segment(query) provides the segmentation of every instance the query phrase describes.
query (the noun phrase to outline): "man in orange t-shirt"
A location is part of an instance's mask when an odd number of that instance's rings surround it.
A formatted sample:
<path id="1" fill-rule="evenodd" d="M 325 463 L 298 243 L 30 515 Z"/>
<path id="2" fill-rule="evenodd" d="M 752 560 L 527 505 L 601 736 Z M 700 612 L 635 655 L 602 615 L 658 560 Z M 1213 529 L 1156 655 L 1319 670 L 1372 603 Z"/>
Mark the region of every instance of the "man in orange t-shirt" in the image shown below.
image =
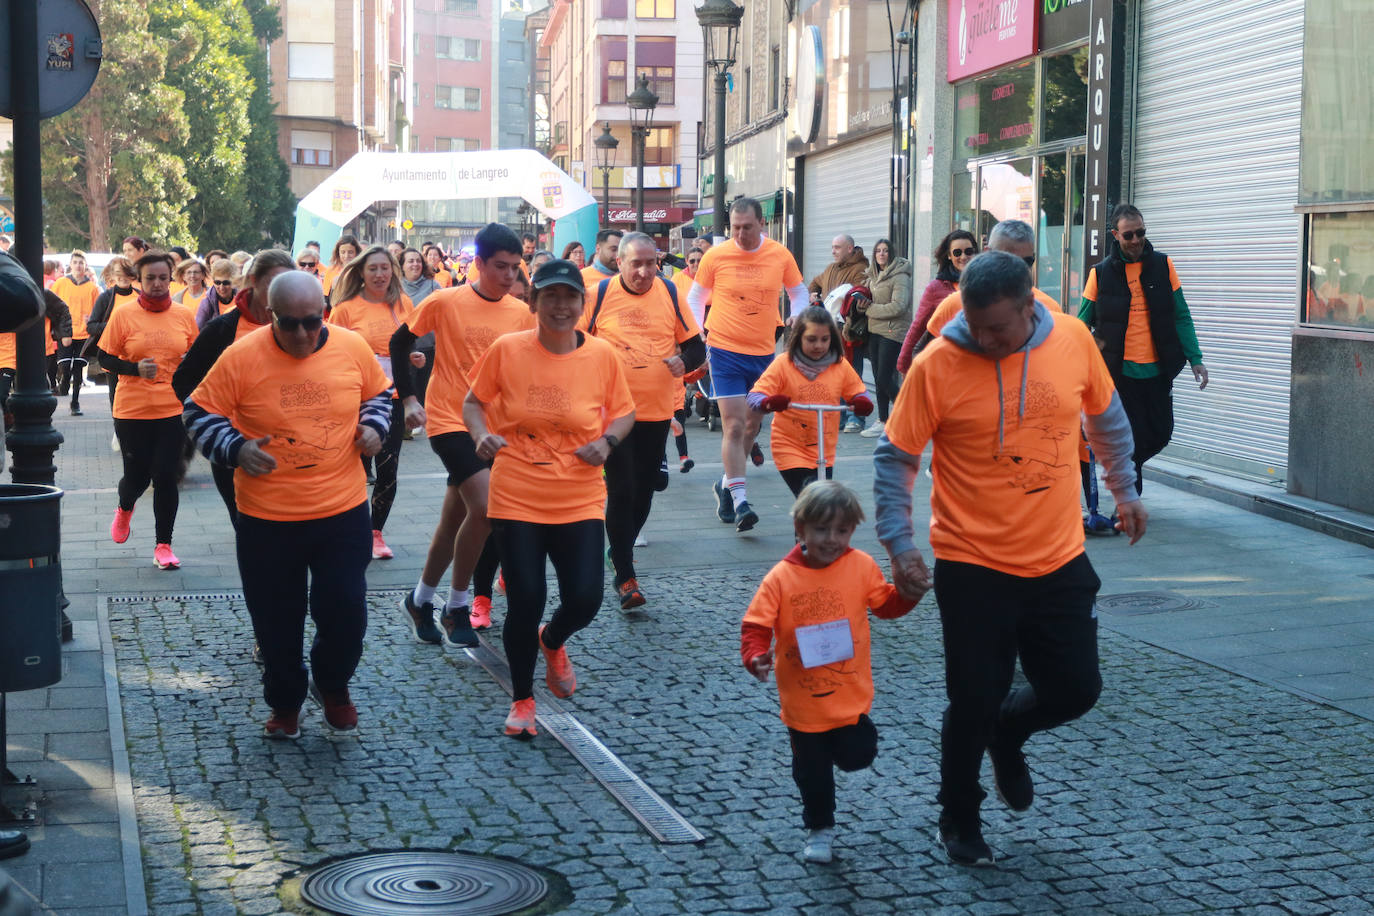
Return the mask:
<path id="1" fill-rule="evenodd" d="M 1100 583 L 1086 555 L 1078 501 L 1077 448 L 1081 420 L 1103 466 L 1124 530 L 1134 544 L 1145 532 L 1147 514 L 1131 484 L 1129 422 L 1086 325 L 1033 301 L 1030 270 L 1020 257 L 992 250 L 972 260 L 959 279 L 965 308 L 913 362 L 875 453 L 875 532 L 891 556 L 894 582 L 905 596 L 918 600 L 931 586 L 931 577 L 913 538 L 910 493 L 926 443 L 934 441 L 930 539 L 935 559 L 934 583 L 943 629 L 948 700 L 941 740 L 940 833 L 952 862 L 987 865 L 993 856 L 981 835 L 979 770 L 985 750 L 992 760 L 998 793 L 1016 811 L 1032 805 L 1033 787 L 1021 747 L 1032 734 L 1079 717 L 1093 706 L 1100 691 L 1094 601 Z M 1018 655 L 1030 686 L 1009 691 Z"/>
<path id="2" fill-rule="evenodd" d="M 88 336 L 86 324 L 100 293 L 99 287 L 89 273 L 84 252 L 74 249 L 69 258 L 69 275 L 60 277 L 50 289 L 68 305 L 71 314 L 72 328 L 71 339 L 59 355 L 58 395 L 65 396 L 71 388 L 70 412 L 72 416 L 80 416 L 79 396 L 85 373 L 87 362 L 81 355 Z"/>
<path id="3" fill-rule="evenodd" d="M 750 409 L 745 398 L 772 361 L 782 322 L 778 309 L 779 295 L 785 292 L 789 301 L 789 321 L 810 303 L 807 288 L 794 258 L 784 246 L 763 236 L 762 206 L 752 198 L 738 198 L 730 208 L 731 239 L 706 251 L 688 298 L 694 318 L 706 329 L 713 394 L 721 411 L 723 477 L 714 484 L 718 519 L 742 532 L 752 529 L 759 519 L 747 499 L 745 472 L 749 454 L 759 431 L 762 415 Z M 707 299 L 713 304 L 709 318 L 704 316 Z"/>
<path id="4" fill-rule="evenodd" d="M 657 272 L 657 252 L 653 240 L 644 233 L 630 232 L 620 240 L 618 254 L 620 273 L 587 289 L 583 326 L 587 332 L 612 344 L 619 357 L 635 403 L 635 422 L 626 438 L 609 455 L 605 464 L 607 494 L 605 520 L 610 559 L 615 571 L 614 584 L 623 611 L 646 604 L 634 570 L 633 544 L 649 515 L 664 456 L 669 423 L 681 401 L 682 376 L 705 361 L 705 348 L 692 315 Z"/>
<path id="5" fill-rule="evenodd" d="M 592 260 L 580 272 L 587 290 L 592 290 L 603 280 L 617 275 L 618 267 L 618 250 L 624 234 L 621 230 L 612 228 L 599 231 L 596 237 Z"/>
<path id="6" fill-rule="evenodd" d="M 403 365 L 418 338 L 433 332 L 435 341 L 434 365 L 425 405 L 420 404 L 411 373 L 397 369 L 397 392 L 404 405 L 406 424 L 413 429 L 424 426 L 430 446 L 440 458 L 449 474 L 441 512 L 417 586 L 402 603 L 416 640 L 456 648 L 476 646 L 478 638 L 472 628 L 490 626 L 490 598 L 497 567 L 495 548 L 489 545 L 490 526 L 486 516 L 491 464 L 477 457 L 474 443 L 462 417 L 462 403 L 470 387 L 473 367 L 500 335 L 532 328 L 535 320 L 527 304 L 507 294 L 523 268 L 520 238 L 507 227 L 493 222 L 476 234 L 478 275 L 475 282 L 433 292 L 391 337 L 392 366 Z M 440 623 L 443 633 L 435 626 L 433 597 L 444 572 L 453 563 L 452 585 Z M 468 592 L 475 572 L 479 604 Z"/>
<path id="7" fill-rule="evenodd" d="M 348 688 L 360 658 L 367 621 L 365 570 L 371 557 L 371 528 L 365 474 L 358 455 L 378 453 L 390 425 L 390 386 L 366 339 L 345 327 L 324 327 L 320 285 L 310 274 L 285 270 L 270 283 L 268 301 L 272 324 L 253 331 L 227 348 L 185 402 L 186 428 L 209 460 L 235 468 L 237 554 L 244 595 L 263 662 L 263 696 L 272 712 L 263 729 L 269 739 L 296 739 L 300 734 L 299 717 L 308 692 L 323 709 L 326 721 L 336 732 L 355 729 L 359 718 Z M 302 650 L 307 613 L 317 627 L 307 673 Z"/>

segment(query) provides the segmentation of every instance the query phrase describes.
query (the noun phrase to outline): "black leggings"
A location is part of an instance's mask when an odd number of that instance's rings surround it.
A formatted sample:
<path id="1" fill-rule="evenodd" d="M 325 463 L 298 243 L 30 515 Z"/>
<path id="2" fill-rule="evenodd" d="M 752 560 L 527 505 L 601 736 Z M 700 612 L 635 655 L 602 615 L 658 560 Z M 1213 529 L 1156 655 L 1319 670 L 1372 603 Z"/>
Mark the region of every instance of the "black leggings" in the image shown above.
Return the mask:
<path id="1" fill-rule="evenodd" d="M 877 335 L 871 335 L 868 344 L 868 355 L 873 367 L 873 374 L 875 381 L 879 419 L 885 423 L 888 419 L 890 406 L 895 399 L 900 386 L 896 365 L 902 343 Z"/>
<path id="2" fill-rule="evenodd" d="M 170 544 L 179 504 L 178 482 L 182 448 L 186 435 L 181 416 L 152 420 L 115 418 L 114 425 L 123 458 L 124 473 L 118 485 L 120 508 L 130 512 L 151 483 L 154 491 L 154 511 L 156 542 Z"/>
<path id="3" fill-rule="evenodd" d="M 399 459 L 405 426 L 403 405 L 399 399 L 392 399 L 391 426 L 383 442 L 381 450 L 375 457 L 375 479 L 371 503 L 372 529 L 379 531 L 383 530 L 396 496 Z"/>
<path id="4" fill-rule="evenodd" d="M 473 572 L 472 584 L 473 596 L 491 598 L 493 593 L 493 587 L 500 565 L 500 560 L 496 545 L 496 538 L 489 534 Z"/>
<path id="5" fill-rule="evenodd" d="M 58 395 L 65 396 L 70 388 L 71 407 L 75 408 L 79 407 L 79 397 L 87 366 L 87 360 L 80 355 L 86 341 L 81 339 L 74 339 L 71 345 L 59 351 L 59 364 Z"/>
<path id="6" fill-rule="evenodd" d="M 850 773 L 870 766 L 876 757 L 878 737 L 876 728 L 866 714 L 860 714 L 856 723 L 817 733 L 803 732 L 789 728 L 789 736 L 793 755 L 792 774 L 801 796 L 803 807 L 803 823 L 809 830 L 834 827 L 835 796 L 834 767 Z"/>
<path id="7" fill-rule="evenodd" d="M 507 612 L 503 630 L 503 642 L 511 673 L 514 700 L 532 698 L 534 671 L 539 650 L 539 631 L 547 596 L 545 573 L 546 559 L 553 565 L 561 601 L 545 630 L 544 644 L 552 649 L 560 648 L 571 635 L 589 625 L 600 608 L 604 585 L 604 523 L 597 519 L 558 524 L 492 519 L 493 536 L 507 576 Z"/>
<path id="8" fill-rule="evenodd" d="M 238 513 L 236 503 L 236 493 L 234 479 L 234 469 L 211 461 L 210 463 L 213 481 L 225 505 L 230 517 L 231 524 L 237 531 L 237 523 Z"/>
<path id="9" fill-rule="evenodd" d="M 818 479 L 816 468 L 793 468 L 791 469 L 780 469 L 780 474 L 795 497 L 799 496 L 802 489 L 808 484 L 814 482 Z M 826 468 L 825 476 L 828 481 L 833 478 L 833 465 Z"/>
<path id="10" fill-rule="evenodd" d="M 609 455 L 604 465 L 607 491 L 605 528 L 617 586 L 634 577 L 633 544 L 649 515 L 653 496 L 664 458 L 669 420 L 635 422 L 626 437 Z"/>

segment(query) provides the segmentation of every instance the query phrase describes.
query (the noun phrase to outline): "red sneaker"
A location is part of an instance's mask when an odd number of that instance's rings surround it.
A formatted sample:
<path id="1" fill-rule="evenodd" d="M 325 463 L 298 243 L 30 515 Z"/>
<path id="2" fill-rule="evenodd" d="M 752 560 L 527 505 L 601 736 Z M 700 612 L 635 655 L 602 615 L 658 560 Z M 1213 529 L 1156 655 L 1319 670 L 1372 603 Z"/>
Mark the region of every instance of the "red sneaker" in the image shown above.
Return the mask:
<path id="1" fill-rule="evenodd" d="M 267 738 L 278 740 L 294 740 L 300 738 L 299 719 L 299 709 L 292 711 L 273 710 L 264 727 L 264 733 Z"/>
<path id="2" fill-rule="evenodd" d="M 312 679 L 309 688 L 310 697 L 322 707 L 326 721 L 330 727 L 337 731 L 350 731 L 356 729 L 358 722 L 357 708 L 352 703 L 348 688 L 337 691 L 322 691 Z"/>
<path id="3" fill-rule="evenodd" d="M 474 629 L 485 629 L 491 627 L 491 598 L 483 596 L 478 596 L 473 599 L 469 617 L 471 625 Z"/>
<path id="4" fill-rule="evenodd" d="M 133 509 L 126 511 L 121 508 L 117 507 L 115 511 L 110 530 L 112 540 L 119 545 L 126 542 L 130 534 L 131 521 Z"/>
<path id="5" fill-rule="evenodd" d="M 646 600 L 634 577 L 627 580 L 618 587 L 618 596 L 622 610 L 628 610 L 646 605 Z"/>
<path id="6" fill-rule="evenodd" d="M 506 735 L 520 738 L 531 737 L 537 735 L 535 702 L 533 698 L 529 698 L 513 702 L 505 722 L 504 730 Z"/>
<path id="7" fill-rule="evenodd" d="M 170 544 L 165 543 L 156 544 L 154 558 L 155 564 L 161 569 L 174 569 L 179 568 L 179 560 L 172 551 Z"/>
<path id="8" fill-rule="evenodd" d="M 394 553 L 384 541 L 382 532 L 379 530 L 373 530 L 372 535 L 372 559 L 390 559 L 394 557 Z"/>
<path id="9" fill-rule="evenodd" d="M 558 698 L 567 698 L 572 696 L 576 688 L 576 678 L 565 648 L 551 649 L 545 646 L 542 637 L 545 627 L 541 626 L 539 630 L 539 646 L 545 658 L 546 664 L 546 682 L 551 692 Z"/>

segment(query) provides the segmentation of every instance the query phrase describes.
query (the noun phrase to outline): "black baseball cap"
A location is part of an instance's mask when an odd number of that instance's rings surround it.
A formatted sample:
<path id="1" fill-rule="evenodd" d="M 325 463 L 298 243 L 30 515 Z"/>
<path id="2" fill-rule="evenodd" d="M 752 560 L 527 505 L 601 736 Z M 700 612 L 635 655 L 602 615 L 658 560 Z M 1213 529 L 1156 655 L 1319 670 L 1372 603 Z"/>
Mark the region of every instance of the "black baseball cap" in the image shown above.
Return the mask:
<path id="1" fill-rule="evenodd" d="M 555 259 L 544 263 L 537 268 L 532 279 L 532 287 L 536 290 L 543 289 L 555 285 L 566 285 L 585 295 L 586 288 L 580 270 L 571 261 L 563 259 Z"/>

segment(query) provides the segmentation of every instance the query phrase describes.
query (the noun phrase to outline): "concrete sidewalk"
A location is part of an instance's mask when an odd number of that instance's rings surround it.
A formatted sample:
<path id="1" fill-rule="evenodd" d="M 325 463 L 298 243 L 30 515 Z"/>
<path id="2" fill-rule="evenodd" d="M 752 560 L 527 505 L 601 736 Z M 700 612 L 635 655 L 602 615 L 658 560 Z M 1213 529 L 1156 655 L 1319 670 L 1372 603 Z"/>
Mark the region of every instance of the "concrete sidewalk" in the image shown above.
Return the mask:
<path id="1" fill-rule="evenodd" d="M 358 685 L 367 736 L 354 746 L 312 737 L 305 759 L 338 759 L 323 771 L 297 770 L 257 737 L 261 708 L 255 670 L 247 659 L 232 535 L 202 459 L 187 478 L 174 541 L 183 568 L 164 572 L 151 565 L 151 498 L 143 498 L 127 545 L 107 540 L 119 467 L 103 392 L 88 393 L 81 419 L 60 416 L 65 582 L 78 639 L 66 648 L 60 685 L 10 697 L 10 768 L 37 777 L 44 795 L 30 853 L 3 864 L 16 880 L 56 913 L 278 912 L 277 881 L 329 856 L 378 848 L 461 848 L 522 858 L 564 876 L 576 912 L 789 911 L 832 905 L 850 912 L 981 906 L 989 912 L 1087 907 L 1103 912 L 1179 911 L 1223 904 L 1228 874 L 1206 875 L 1211 890 L 1161 896 L 1161 885 L 1189 888 L 1208 851 L 1231 844 L 1254 872 L 1268 858 L 1292 873 L 1356 837 L 1369 794 L 1352 761 L 1368 759 L 1374 706 L 1374 553 L 1369 548 L 1172 487 L 1146 484 L 1151 531 L 1134 549 L 1117 537 L 1087 543 L 1100 577 L 1106 695 L 1094 713 L 1043 743 L 1045 759 L 1032 758 L 1050 804 L 1008 835 L 999 811 L 989 841 L 1011 844 L 1016 876 L 981 882 L 930 857 L 932 747 L 942 701 L 933 600 L 893 628 L 875 624 L 875 662 L 892 668 L 878 678 L 885 754 L 873 774 L 843 783 L 840 808 L 867 812 L 848 868 L 817 874 L 797 864 L 796 804 L 772 700 L 741 676 L 731 643 L 754 584 L 792 545 L 788 492 L 770 465 L 750 476 L 751 498 L 764 520 L 746 537 L 714 520 L 709 482 L 719 473 L 719 435 L 688 425 L 696 468 L 658 497 L 638 558 L 650 613 L 636 622 L 608 604 L 573 656 L 584 682 L 577 713 L 713 839 L 681 856 L 656 847 L 556 744 L 537 740 L 537 762 L 495 735 L 506 701 L 480 669 L 407 642 L 386 590 L 413 586 L 434 521 L 444 475 L 423 438 L 404 447 L 400 491 L 387 536 L 398 558 L 368 568 L 376 614 Z M 1374 890 L 1369 870 L 1331 859 L 1328 881 L 1299 877 L 1259 898 L 1235 897 L 1229 906 L 1350 911 L 1341 901 Z M 1331 829 L 1305 849 L 1259 848 L 1246 830 L 1290 831 L 1304 811 L 1227 809 L 1249 789 L 1311 798 Z M 836 472 L 871 505 L 871 440 L 843 435 Z M 1165 861 L 1147 853 L 1182 829 L 1205 838 L 1211 822 L 1224 832 Z M 1125 775 L 1140 810 L 1129 816 L 1093 792 Z M 556 776 L 564 793 L 553 803 L 509 773 Z M 1091 836 L 1112 837 L 1123 869 L 1104 868 Z M 929 481 L 922 475 L 915 496 L 920 526 L 926 517 Z M 866 525 L 854 543 L 884 559 Z M 258 775 L 290 788 L 254 794 Z M 560 813 L 564 804 L 582 812 L 575 826 Z M 12 786 L 5 795 L 12 806 L 27 790 Z M 221 861 L 226 843 L 244 862 Z"/>

